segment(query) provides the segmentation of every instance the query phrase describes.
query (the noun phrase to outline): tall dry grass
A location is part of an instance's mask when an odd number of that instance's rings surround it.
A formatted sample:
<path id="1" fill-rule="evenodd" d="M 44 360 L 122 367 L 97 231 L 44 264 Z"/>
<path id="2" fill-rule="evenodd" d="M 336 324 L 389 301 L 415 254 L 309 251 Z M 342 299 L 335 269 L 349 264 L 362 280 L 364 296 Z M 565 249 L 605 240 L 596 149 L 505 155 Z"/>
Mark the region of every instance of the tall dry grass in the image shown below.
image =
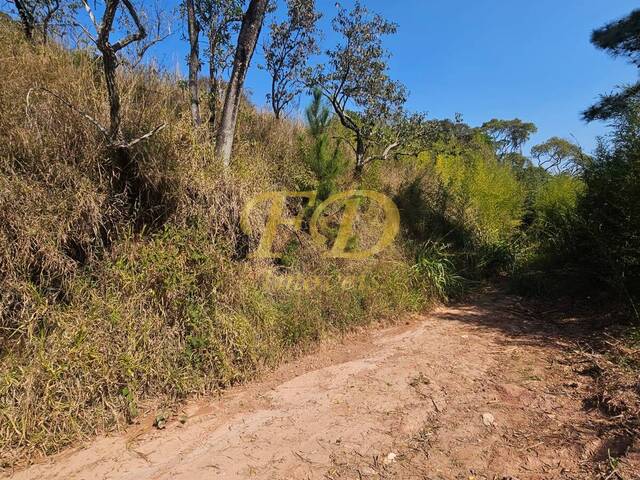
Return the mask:
<path id="1" fill-rule="evenodd" d="M 144 412 L 180 401 L 190 395 L 211 392 L 240 381 L 315 343 L 318 339 L 370 321 L 420 307 L 424 302 L 401 250 L 391 248 L 384 257 L 356 264 L 324 259 L 305 233 L 299 234 L 300 244 L 283 229 L 275 245 L 286 252 L 280 262 L 248 260 L 245 253 L 256 242 L 239 229 L 240 210 L 250 196 L 266 190 L 295 190 L 313 188 L 315 180 L 302 158 L 306 140 L 303 126 L 289 121 L 279 121 L 243 102 L 239 123 L 238 138 L 232 169 L 222 175 L 205 131 L 194 131 L 190 124 L 187 93 L 178 79 L 149 67 L 120 71 L 123 105 L 123 127 L 132 138 L 165 121 L 169 127 L 132 149 L 136 186 L 135 197 L 125 197 L 115 189 L 108 151 L 100 132 L 79 110 L 106 124 L 108 111 L 99 60 L 88 52 L 66 50 L 56 45 L 32 46 L 23 41 L 20 30 L 3 18 L 0 27 L 0 125 L 0 447 L 3 468 L 61 449 L 82 438 L 127 424 Z M 370 212 L 371 227 L 362 226 L 363 239 L 374 236 L 380 213 Z M 343 279 L 364 275 L 346 285 Z"/>

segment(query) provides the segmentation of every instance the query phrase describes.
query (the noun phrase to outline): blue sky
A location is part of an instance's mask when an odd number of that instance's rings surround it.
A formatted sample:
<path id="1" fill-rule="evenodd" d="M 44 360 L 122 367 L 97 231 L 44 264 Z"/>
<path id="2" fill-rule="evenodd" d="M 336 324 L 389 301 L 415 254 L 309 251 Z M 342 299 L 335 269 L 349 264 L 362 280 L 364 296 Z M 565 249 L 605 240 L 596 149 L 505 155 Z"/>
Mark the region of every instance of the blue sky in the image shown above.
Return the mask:
<path id="1" fill-rule="evenodd" d="M 616 85 L 635 80 L 638 74 L 636 69 L 621 59 L 614 59 L 590 45 L 589 38 L 592 30 L 637 8 L 637 0 L 365 0 L 364 5 L 400 25 L 398 33 L 385 39 L 385 44 L 391 52 L 390 71 L 392 77 L 403 82 L 410 91 L 409 110 L 427 112 L 431 118 L 453 117 L 459 111 L 467 123 L 476 126 L 492 118 L 518 118 L 534 122 L 539 129 L 529 146 L 555 135 L 575 139 L 589 152 L 595 145 L 595 137 L 606 132 L 606 126 L 600 123 L 586 124 L 580 120 L 580 112 L 596 100 L 599 94 L 611 91 Z M 173 38 L 157 48 L 155 53 L 164 64 L 173 69 L 178 65 L 185 72 L 186 45 L 178 32 Z M 255 103 L 264 105 L 269 83 L 268 74 L 255 68 L 262 60 L 262 53 L 259 47 L 245 85 Z M 324 32 L 323 47 L 333 46 L 337 40 L 330 30 L 330 20 L 336 11 L 335 0 L 316 0 L 324 16 L 321 25 Z M 348 7 L 351 1 L 341 0 Z"/>

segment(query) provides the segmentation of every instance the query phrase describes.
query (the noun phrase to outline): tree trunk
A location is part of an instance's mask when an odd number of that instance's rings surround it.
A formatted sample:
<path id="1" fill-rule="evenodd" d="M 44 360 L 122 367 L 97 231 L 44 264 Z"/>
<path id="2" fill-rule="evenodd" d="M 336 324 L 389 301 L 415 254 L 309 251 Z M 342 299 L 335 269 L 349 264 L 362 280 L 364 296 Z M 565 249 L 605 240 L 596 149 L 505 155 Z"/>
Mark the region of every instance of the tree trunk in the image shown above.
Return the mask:
<path id="1" fill-rule="evenodd" d="M 192 120 L 194 125 L 199 126 L 201 122 L 199 98 L 198 77 L 198 73 L 200 69 L 199 48 L 199 26 L 196 17 L 194 0 L 186 0 L 187 9 L 188 30 L 190 49 L 188 64 L 189 74 L 189 79 L 188 83 L 190 95 L 190 104 Z"/>
<path id="2" fill-rule="evenodd" d="M 215 51 L 217 47 L 215 40 L 212 38 L 210 41 L 209 72 L 209 90 L 208 103 L 210 112 L 209 121 L 208 119 L 210 134 L 214 137 L 216 129 L 216 120 L 219 86 L 219 81 L 217 76 L 216 59 Z"/>
<path id="3" fill-rule="evenodd" d="M 276 120 L 280 119 L 282 115 L 282 107 L 272 98 L 272 109 Z"/>
<path id="4" fill-rule="evenodd" d="M 121 142 L 123 139 L 121 132 L 121 107 L 118 84 L 117 85 L 116 71 L 118 62 L 116 54 L 111 48 L 107 48 L 102 51 L 103 63 L 103 67 L 108 96 L 110 121 L 110 125 L 109 134 L 111 143 L 115 145 Z"/>
<path id="5" fill-rule="evenodd" d="M 275 118 L 279 121 L 281 114 L 281 109 L 277 101 L 276 89 L 276 85 L 278 81 L 278 72 L 276 71 L 272 77 L 271 94 L 271 103 Z"/>
<path id="6" fill-rule="evenodd" d="M 42 29 L 43 43 L 45 46 L 48 42 L 48 33 L 49 19 L 44 19 L 42 25 Z"/>
<path id="7" fill-rule="evenodd" d="M 224 105 L 216 140 L 216 157 L 222 160 L 224 166 L 227 167 L 230 163 L 237 120 L 237 117 L 242 90 L 251 59 L 261 30 L 269 0 L 252 0 L 244 16 L 238 38 L 234 59 L 232 72 L 226 92 Z"/>
<path id="8" fill-rule="evenodd" d="M 25 36 L 29 41 L 33 41 L 33 32 L 35 23 L 35 19 L 32 11 L 30 11 L 27 3 L 20 0 L 15 0 L 15 5 L 19 15 Z"/>
<path id="9" fill-rule="evenodd" d="M 364 169 L 365 157 L 365 147 L 364 142 L 360 135 L 357 135 L 356 140 L 356 155 L 355 176 L 357 179 L 361 178 Z"/>

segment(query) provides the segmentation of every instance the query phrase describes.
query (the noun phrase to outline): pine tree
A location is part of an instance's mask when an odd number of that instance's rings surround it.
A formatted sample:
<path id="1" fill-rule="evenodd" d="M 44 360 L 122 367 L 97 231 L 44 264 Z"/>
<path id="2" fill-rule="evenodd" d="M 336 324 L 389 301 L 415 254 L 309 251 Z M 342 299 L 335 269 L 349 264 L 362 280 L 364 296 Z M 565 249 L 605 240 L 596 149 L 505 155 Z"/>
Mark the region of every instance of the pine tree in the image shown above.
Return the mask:
<path id="1" fill-rule="evenodd" d="M 306 110 L 309 131 L 313 138 L 313 145 L 308 155 L 307 160 L 318 181 L 318 199 L 323 200 L 329 197 L 336 189 L 336 183 L 339 176 L 345 171 L 347 164 L 340 152 L 339 143 L 331 147 L 328 131 L 332 118 L 328 107 L 323 103 L 321 90 L 317 89 L 313 91 L 313 101 Z"/>

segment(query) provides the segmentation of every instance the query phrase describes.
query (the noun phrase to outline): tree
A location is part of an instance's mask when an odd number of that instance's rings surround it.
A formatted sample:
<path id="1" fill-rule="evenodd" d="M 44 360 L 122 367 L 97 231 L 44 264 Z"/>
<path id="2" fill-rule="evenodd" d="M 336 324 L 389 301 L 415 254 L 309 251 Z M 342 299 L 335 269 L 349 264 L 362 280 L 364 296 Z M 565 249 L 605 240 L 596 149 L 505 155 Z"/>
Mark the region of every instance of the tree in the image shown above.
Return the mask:
<path id="1" fill-rule="evenodd" d="M 101 131 L 107 142 L 113 167 L 116 186 L 134 201 L 135 194 L 134 179 L 136 172 L 136 165 L 132 160 L 129 150 L 132 146 L 150 137 L 165 127 L 165 123 L 134 139 L 126 138 L 122 130 L 121 101 L 117 73 L 118 66 L 122 63 L 121 52 L 128 47 L 136 47 L 137 54 L 141 59 L 151 45 L 165 38 L 160 32 L 156 38 L 147 39 L 147 30 L 142 22 L 139 11 L 130 0 L 106 0 L 100 23 L 96 18 L 94 13 L 87 0 L 82 0 L 83 5 L 97 34 L 91 34 L 86 28 L 82 27 L 87 36 L 94 42 L 102 58 L 102 67 L 106 85 L 109 108 L 109 128 L 105 127 L 89 115 L 78 110 L 60 96 L 49 91 L 68 106 L 79 112 Z M 123 31 L 122 37 L 114 42 L 111 37 L 114 30 Z M 120 20 L 116 26 L 116 18 Z M 131 32 L 129 27 L 134 27 Z"/>
<path id="2" fill-rule="evenodd" d="M 562 173 L 568 173 L 574 175 L 581 173 L 591 162 L 591 158 L 581 150 L 580 146 L 565 139 L 557 137 L 553 137 L 542 143 L 531 148 L 531 155 L 538 161 L 538 165 L 549 172 Z"/>
<path id="3" fill-rule="evenodd" d="M 244 0 L 194 0 L 199 24 L 207 39 L 208 45 L 207 52 L 209 68 L 208 91 L 209 118 L 208 123 L 212 135 L 216 129 L 216 115 L 222 80 L 223 72 L 231 67 L 234 51 L 231 39 L 233 33 L 238 30 L 238 26 L 242 21 Z"/>
<path id="4" fill-rule="evenodd" d="M 613 93 L 600 96 L 600 100 L 582 113 L 583 120 L 590 122 L 597 120 L 601 120 L 605 121 L 617 117 L 624 116 L 625 112 L 629 110 L 629 105 L 640 100 L 640 82 L 635 84 L 623 86 L 617 93 Z"/>
<path id="5" fill-rule="evenodd" d="M 522 148 L 529 139 L 531 135 L 537 132 L 537 127 L 532 123 L 524 122 L 517 118 L 512 120 L 507 120 L 493 119 L 483 124 L 480 129 L 489 136 L 496 150 L 498 156 L 502 161 L 510 154 L 522 154 Z"/>
<path id="6" fill-rule="evenodd" d="M 402 122 L 403 114 L 402 108 L 406 100 L 406 89 L 399 83 L 391 80 L 387 74 L 387 60 L 390 54 L 383 48 L 381 36 L 396 33 L 397 26 L 376 14 L 372 14 L 357 0 L 353 9 L 349 11 L 338 5 L 339 11 L 332 23 L 334 30 L 343 37 L 343 43 L 326 52 L 329 60 L 308 76 L 307 84 L 318 86 L 329 101 L 342 125 L 352 134 L 352 139 L 345 139 L 354 151 L 356 158 L 355 172 L 357 177 L 361 175 L 366 164 L 376 159 L 385 159 L 402 144 L 395 133 L 395 126 Z M 373 149 L 380 146 L 380 142 L 385 142 L 380 152 L 372 153 Z"/>
<path id="7" fill-rule="evenodd" d="M 269 41 L 263 45 L 265 60 L 264 68 L 269 72 L 271 79 L 271 92 L 267 95 L 267 99 L 271 104 L 275 117 L 279 119 L 282 113 L 287 107 L 304 89 L 302 79 L 310 55 L 318 52 L 316 24 L 321 15 L 315 11 L 315 0 L 287 0 L 288 18 L 280 23 L 275 22 L 271 24 Z"/>
<path id="8" fill-rule="evenodd" d="M 113 146 L 121 146 L 126 143 L 122 135 L 121 124 L 121 112 L 120 93 L 117 80 L 116 73 L 119 64 L 118 53 L 131 44 L 144 40 L 147 35 L 145 28 L 141 22 L 138 12 L 130 0 L 106 0 L 102 20 L 98 23 L 87 0 L 83 0 L 83 4 L 97 32 L 97 37 L 91 37 L 102 56 L 102 64 L 108 95 L 110 124 L 107 136 Z M 118 10 L 121 4 L 129 15 L 134 24 L 136 31 L 127 33 L 122 39 L 112 42 L 110 38 Z"/>
<path id="9" fill-rule="evenodd" d="M 318 199 L 325 200 L 336 190 L 336 180 L 344 171 L 347 165 L 340 153 L 339 142 L 332 150 L 330 144 L 328 130 L 332 120 L 329 108 L 323 104 L 323 95 L 319 89 L 314 89 L 312 102 L 306 110 L 306 116 L 310 133 L 313 139 L 313 144 L 307 158 L 308 163 L 318 180 Z"/>
<path id="10" fill-rule="evenodd" d="M 199 43 L 200 26 L 197 19 L 194 0 L 185 0 L 186 5 L 186 9 L 190 50 L 188 61 L 189 78 L 188 83 L 190 95 L 190 102 L 192 121 L 196 127 L 201 124 L 199 98 L 198 76 L 200 68 Z"/>
<path id="11" fill-rule="evenodd" d="M 640 10 L 634 10 L 628 16 L 608 24 L 592 32 L 591 41 L 595 46 L 607 52 L 614 57 L 627 57 L 632 64 L 640 68 Z M 618 92 L 600 96 L 600 101 L 583 112 L 583 119 L 587 121 L 606 120 L 619 116 L 624 116 L 630 105 L 640 100 L 640 81 L 635 84 L 624 86 Z"/>
<path id="12" fill-rule="evenodd" d="M 242 90 L 246 76 L 264 20 L 270 0 L 251 0 L 243 18 L 242 23 L 238 37 L 231 76 L 226 89 L 224 105 L 219 127 L 217 131 L 215 152 L 216 158 L 220 159 L 226 168 L 230 163 Z"/>
<path id="13" fill-rule="evenodd" d="M 49 34 L 50 23 L 55 19 L 59 19 L 66 10 L 74 9 L 75 5 L 70 2 L 62 0 L 13 0 L 9 2 L 14 4 L 26 37 L 29 41 L 34 41 L 34 31 L 40 28 L 43 43 L 47 43 Z"/>
<path id="14" fill-rule="evenodd" d="M 640 102 L 630 102 L 624 111 L 612 119 L 612 134 L 607 140 L 602 140 L 595 154 L 593 162 L 586 168 L 582 177 L 586 186 L 586 190 L 579 203 L 579 212 L 589 232 L 589 243 L 579 251 L 581 261 L 587 264 L 598 279 L 605 279 L 627 299 L 635 312 L 636 321 L 640 321 L 637 303 L 640 299 Z"/>
<path id="15" fill-rule="evenodd" d="M 613 22 L 593 31 L 591 37 L 591 42 L 597 47 L 606 51 L 615 57 L 628 57 L 632 64 L 640 67 L 640 9 L 632 11 L 628 16 Z"/>

